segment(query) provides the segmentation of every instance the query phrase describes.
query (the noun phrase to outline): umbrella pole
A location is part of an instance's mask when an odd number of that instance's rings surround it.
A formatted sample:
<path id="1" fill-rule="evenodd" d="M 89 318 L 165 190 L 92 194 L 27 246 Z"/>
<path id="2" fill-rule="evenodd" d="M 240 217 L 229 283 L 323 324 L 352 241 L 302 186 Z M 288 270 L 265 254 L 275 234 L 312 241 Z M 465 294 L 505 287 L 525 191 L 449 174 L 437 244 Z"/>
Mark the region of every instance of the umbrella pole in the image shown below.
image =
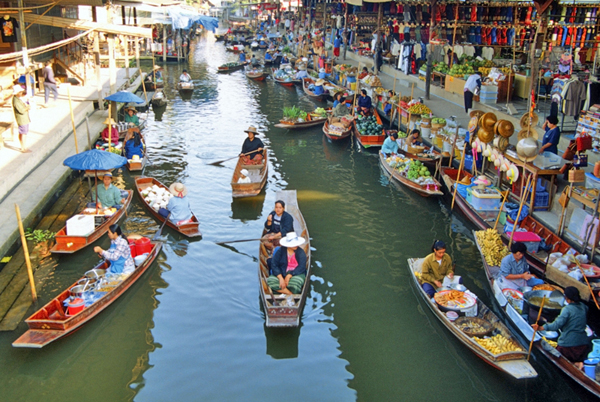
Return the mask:
<path id="1" fill-rule="evenodd" d="M 68 96 L 70 112 L 70 116 L 74 135 L 76 153 L 79 153 L 78 149 L 78 145 L 76 129 L 76 125 L 75 125 L 73 109 L 70 90 L 71 85 L 69 84 L 68 83 L 67 88 Z"/>
<path id="2" fill-rule="evenodd" d="M 111 101 L 108 105 L 108 128 L 109 150 L 110 152 L 112 135 L 111 109 L 112 103 Z"/>
<path id="3" fill-rule="evenodd" d="M 98 214 L 98 191 L 97 170 L 94 171 L 95 177 L 95 184 L 96 188 L 95 189 L 96 195 L 96 199 L 95 206 L 96 210 L 95 213 Z"/>

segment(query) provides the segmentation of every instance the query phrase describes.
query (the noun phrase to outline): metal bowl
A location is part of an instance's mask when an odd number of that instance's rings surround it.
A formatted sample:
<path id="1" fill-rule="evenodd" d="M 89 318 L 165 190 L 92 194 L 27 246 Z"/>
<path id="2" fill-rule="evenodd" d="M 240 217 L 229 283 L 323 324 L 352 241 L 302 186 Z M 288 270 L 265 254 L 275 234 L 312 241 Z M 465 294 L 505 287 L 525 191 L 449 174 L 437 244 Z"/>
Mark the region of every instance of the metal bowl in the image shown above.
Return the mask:
<path id="1" fill-rule="evenodd" d="M 520 291 L 524 294 L 533 290 L 533 288 L 528 286 L 522 286 L 524 287 L 519 287 L 518 290 Z"/>
<path id="2" fill-rule="evenodd" d="M 107 269 L 93 269 L 91 270 L 86 272 L 85 275 L 88 278 L 94 278 L 96 279 L 104 277 L 106 274 Z"/>
<path id="3" fill-rule="evenodd" d="M 82 297 L 85 292 L 90 289 L 86 289 L 85 286 L 81 285 L 75 285 L 77 286 L 73 286 L 70 290 L 70 293 L 71 297 Z"/>
<path id="4" fill-rule="evenodd" d="M 544 305 L 543 313 L 556 314 L 560 313 L 565 303 L 565 297 L 561 293 L 557 291 L 539 290 L 533 290 L 524 294 L 524 298 L 527 303 L 532 310 L 539 311 L 542 297 L 546 297 L 546 301 Z"/>

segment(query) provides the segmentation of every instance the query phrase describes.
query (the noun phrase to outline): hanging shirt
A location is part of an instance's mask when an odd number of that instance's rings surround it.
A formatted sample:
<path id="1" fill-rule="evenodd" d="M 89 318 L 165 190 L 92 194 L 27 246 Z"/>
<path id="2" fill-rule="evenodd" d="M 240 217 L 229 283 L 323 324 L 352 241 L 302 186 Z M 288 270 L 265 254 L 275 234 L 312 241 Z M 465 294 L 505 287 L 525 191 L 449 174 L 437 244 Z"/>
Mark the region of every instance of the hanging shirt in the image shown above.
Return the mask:
<path id="1" fill-rule="evenodd" d="M 19 28 L 16 18 L 11 17 L 7 20 L 3 18 L 0 21 L 1 28 L 1 32 L 2 41 L 6 43 L 13 42 L 11 43 L 17 42 L 16 28 Z"/>

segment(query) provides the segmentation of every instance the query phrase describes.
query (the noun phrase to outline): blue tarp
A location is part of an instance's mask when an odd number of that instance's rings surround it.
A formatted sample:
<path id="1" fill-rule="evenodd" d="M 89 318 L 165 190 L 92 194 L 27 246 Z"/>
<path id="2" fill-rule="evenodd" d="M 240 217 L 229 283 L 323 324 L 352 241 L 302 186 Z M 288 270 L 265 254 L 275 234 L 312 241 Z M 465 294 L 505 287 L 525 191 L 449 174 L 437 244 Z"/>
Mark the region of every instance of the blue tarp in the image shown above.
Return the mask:
<path id="1" fill-rule="evenodd" d="M 127 163 L 127 159 L 124 157 L 110 152 L 95 149 L 87 151 L 72 156 L 64 160 L 63 164 L 75 170 L 106 170 L 123 167 Z"/>
<path id="2" fill-rule="evenodd" d="M 105 98 L 105 100 L 107 100 L 122 103 L 129 103 L 131 102 L 140 104 L 144 103 L 144 100 L 132 93 L 127 91 L 119 91 Z"/>
<path id="3" fill-rule="evenodd" d="M 218 25 L 218 19 L 216 18 L 198 14 L 191 11 L 186 10 L 179 8 L 176 7 L 168 9 L 168 13 L 172 20 L 173 29 L 190 29 L 195 22 L 214 33 Z"/>

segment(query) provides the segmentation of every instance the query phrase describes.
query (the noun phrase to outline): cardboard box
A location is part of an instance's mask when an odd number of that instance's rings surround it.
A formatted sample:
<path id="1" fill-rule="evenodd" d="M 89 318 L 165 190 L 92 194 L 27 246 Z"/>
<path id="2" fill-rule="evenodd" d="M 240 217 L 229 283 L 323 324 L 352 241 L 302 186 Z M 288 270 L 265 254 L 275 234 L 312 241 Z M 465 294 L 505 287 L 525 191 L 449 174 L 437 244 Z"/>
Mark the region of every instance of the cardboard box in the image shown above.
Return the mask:
<path id="1" fill-rule="evenodd" d="M 449 92 L 461 95 L 463 95 L 464 91 L 464 86 L 466 82 L 466 81 L 460 78 L 454 77 L 447 75 L 446 78 L 445 90 Z"/>
<path id="2" fill-rule="evenodd" d="M 66 221 L 67 236 L 86 236 L 93 232 L 95 228 L 95 215 L 76 215 Z"/>

